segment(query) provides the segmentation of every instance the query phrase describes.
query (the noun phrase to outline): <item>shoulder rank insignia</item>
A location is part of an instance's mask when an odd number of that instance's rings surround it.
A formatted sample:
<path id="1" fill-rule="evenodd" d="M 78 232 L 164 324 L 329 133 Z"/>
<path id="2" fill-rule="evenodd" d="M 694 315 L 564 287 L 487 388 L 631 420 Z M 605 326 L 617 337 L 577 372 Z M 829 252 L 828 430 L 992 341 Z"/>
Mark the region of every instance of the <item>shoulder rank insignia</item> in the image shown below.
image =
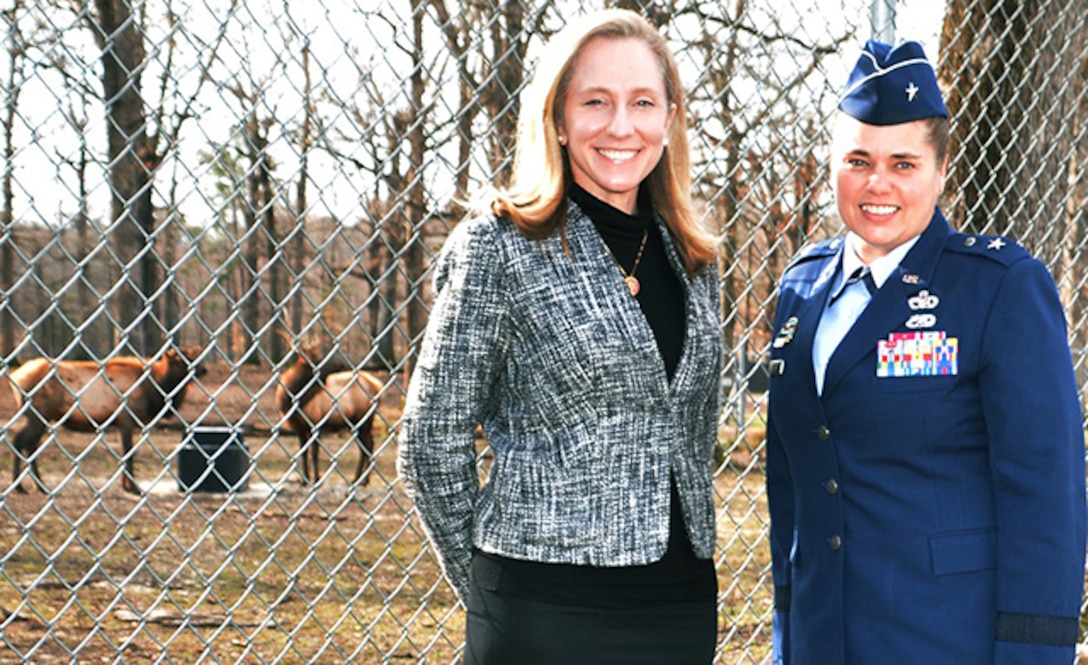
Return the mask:
<path id="1" fill-rule="evenodd" d="M 983 257 L 1009 266 L 1030 255 L 1026 249 L 1018 243 L 1006 237 L 994 235 L 971 235 L 953 234 L 947 247 L 951 251 L 958 253 Z"/>

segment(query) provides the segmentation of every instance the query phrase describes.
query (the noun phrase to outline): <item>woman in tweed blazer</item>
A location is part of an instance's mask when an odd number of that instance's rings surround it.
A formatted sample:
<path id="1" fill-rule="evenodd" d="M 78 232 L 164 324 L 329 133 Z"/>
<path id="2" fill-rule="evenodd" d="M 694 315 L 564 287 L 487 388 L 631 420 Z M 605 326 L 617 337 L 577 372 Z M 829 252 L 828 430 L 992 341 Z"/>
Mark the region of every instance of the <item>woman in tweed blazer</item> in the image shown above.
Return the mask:
<path id="1" fill-rule="evenodd" d="M 713 241 L 692 207 L 683 92 L 674 60 L 658 31 L 631 11 L 608 10 L 574 21 L 551 41 L 523 101 L 514 186 L 493 196 L 489 213 L 462 223 L 453 231 L 435 264 L 436 299 L 409 391 L 399 441 L 399 470 L 450 582 L 467 607 L 466 663 L 709 663 L 716 644 L 715 524 L 711 457 L 717 429 L 721 348 L 718 284 Z M 474 432 L 481 424 L 495 458 L 486 483 L 480 488 Z"/>

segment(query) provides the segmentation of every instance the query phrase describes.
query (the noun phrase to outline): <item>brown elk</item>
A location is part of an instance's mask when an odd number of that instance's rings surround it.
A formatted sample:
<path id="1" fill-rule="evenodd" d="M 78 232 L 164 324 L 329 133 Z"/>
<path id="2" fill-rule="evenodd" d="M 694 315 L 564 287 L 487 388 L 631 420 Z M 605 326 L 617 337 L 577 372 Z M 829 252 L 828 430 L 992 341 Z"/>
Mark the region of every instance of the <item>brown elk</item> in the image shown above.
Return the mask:
<path id="1" fill-rule="evenodd" d="M 147 427 L 160 418 L 176 414 L 182 403 L 190 380 L 206 371 L 195 361 L 201 349 L 196 347 L 185 350 L 169 349 L 155 360 L 122 355 L 105 361 L 70 361 L 35 358 L 19 366 L 8 374 L 23 423 L 13 438 L 14 449 L 12 483 L 20 493 L 25 490 L 16 485 L 20 467 L 20 454 L 28 458 L 31 475 L 40 490 L 45 491 L 38 469 L 36 452 L 42 437 L 51 422 L 75 431 L 100 431 L 113 426 L 120 430 L 123 447 L 123 489 L 131 493 L 141 493 L 133 477 L 133 429 Z"/>
<path id="2" fill-rule="evenodd" d="M 310 353 L 302 350 L 292 365 L 282 372 L 275 397 L 278 408 L 284 419 L 286 427 L 298 436 L 304 482 L 316 484 L 321 476 L 318 467 L 321 446 L 317 440 L 317 434 L 351 429 L 359 445 L 360 453 L 352 483 L 356 485 L 362 477 L 364 486 L 369 482 L 369 471 L 364 475 L 363 471 L 374 450 L 373 421 L 376 410 L 375 402 L 383 383 L 370 373 L 362 370 L 329 371 L 324 361 L 313 362 Z"/>

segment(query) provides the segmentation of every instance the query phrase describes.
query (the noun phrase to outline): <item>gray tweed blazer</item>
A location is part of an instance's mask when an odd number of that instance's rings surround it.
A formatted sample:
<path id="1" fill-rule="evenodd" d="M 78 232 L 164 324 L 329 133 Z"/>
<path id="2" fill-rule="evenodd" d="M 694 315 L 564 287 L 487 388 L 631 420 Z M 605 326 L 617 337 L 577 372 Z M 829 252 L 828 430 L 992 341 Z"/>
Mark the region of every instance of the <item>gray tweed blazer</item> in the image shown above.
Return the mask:
<path id="1" fill-rule="evenodd" d="M 670 383 L 650 328 L 591 221 L 571 202 L 566 229 L 571 254 L 564 253 L 558 234 L 545 240 L 528 240 L 508 221 L 486 216 L 462 222 L 451 234 L 435 263 L 436 297 L 409 389 L 399 433 L 398 469 L 453 588 L 465 599 L 472 546 L 513 558 L 599 566 L 644 565 L 658 560 L 666 550 L 669 531 L 670 470 L 677 479 L 685 522 L 697 557 L 711 558 L 716 540 L 711 463 L 720 403 L 721 344 L 718 275 L 713 265 L 689 281 L 663 221 L 657 218 L 671 263 L 683 283 L 687 302 L 687 325 L 681 361 Z M 473 430 L 481 423 L 495 459 L 481 489 Z"/>

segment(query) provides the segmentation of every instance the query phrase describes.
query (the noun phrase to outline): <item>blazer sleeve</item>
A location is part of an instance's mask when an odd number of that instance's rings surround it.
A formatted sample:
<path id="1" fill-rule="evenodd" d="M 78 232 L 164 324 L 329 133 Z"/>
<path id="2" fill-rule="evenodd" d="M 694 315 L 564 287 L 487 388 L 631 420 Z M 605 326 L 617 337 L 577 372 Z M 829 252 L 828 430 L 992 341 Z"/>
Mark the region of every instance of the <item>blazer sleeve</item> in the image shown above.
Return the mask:
<path id="1" fill-rule="evenodd" d="M 793 545 L 794 523 L 794 501 L 791 476 L 787 460 L 773 420 L 768 418 L 766 434 L 766 467 L 768 498 L 770 515 L 770 539 L 772 559 L 772 573 L 774 588 L 774 612 L 772 624 L 772 648 L 774 665 L 790 665 L 789 642 L 791 582 L 791 565 L 790 556 Z"/>
<path id="2" fill-rule="evenodd" d="M 770 538 L 774 592 L 774 612 L 772 624 L 772 648 L 774 665 L 789 665 L 790 608 L 792 572 L 791 554 L 793 547 L 795 527 L 793 481 L 787 457 L 773 415 L 776 410 L 769 403 L 766 433 L 766 478 L 770 519 Z M 783 398 L 776 393 L 773 377 L 768 399 L 772 402 Z M 782 324 L 779 315 L 774 322 L 773 331 L 779 330 Z M 783 310 L 782 297 L 780 293 L 778 309 Z"/>
<path id="3" fill-rule="evenodd" d="M 487 411 L 493 384 L 502 362 L 507 334 L 507 294 L 502 286 L 503 262 L 495 236 L 496 224 L 487 220 L 464 221 L 450 236 L 436 261 L 435 284 L 436 296 L 408 390 L 398 443 L 398 472 L 417 509 L 423 526 L 434 546 L 447 580 L 463 601 L 467 596 L 475 502 L 480 487 L 476 464 L 475 431 Z"/>
<path id="4" fill-rule="evenodd" d="M 1054 283 L 1044 265 L 1032 258 L 1011 265 L 1000 285 L 986 323 L 979 379 L 993 474 L 998 537 L 996 584 L 997 626 L 996 665 L 1068 665 L 1077 638 L 1085 559 L 1085 448 L 1081 409 L 1069 348 L 1064 314 Z"/>
<path id="5" fill-rule="evenodd" d="M 706 442 L 708 456 L 712 462 L 715 448 L 717 444 L 720 420 L 724 404 L 724 398 L 722 388 L 722 374 L 724 366 L 724 355 L 721 316 L 721 291 L 719 274 L 715 263 L 705 268 L 702 278 L 710 311 L 714 313 L 713 319 L 717 338 L 719 342 L 710 367 L 703 369 L 714 377 L 711 382 L 715 389 L 705 393 L 704 428 L 699 434 L 698 440 Z"/>

